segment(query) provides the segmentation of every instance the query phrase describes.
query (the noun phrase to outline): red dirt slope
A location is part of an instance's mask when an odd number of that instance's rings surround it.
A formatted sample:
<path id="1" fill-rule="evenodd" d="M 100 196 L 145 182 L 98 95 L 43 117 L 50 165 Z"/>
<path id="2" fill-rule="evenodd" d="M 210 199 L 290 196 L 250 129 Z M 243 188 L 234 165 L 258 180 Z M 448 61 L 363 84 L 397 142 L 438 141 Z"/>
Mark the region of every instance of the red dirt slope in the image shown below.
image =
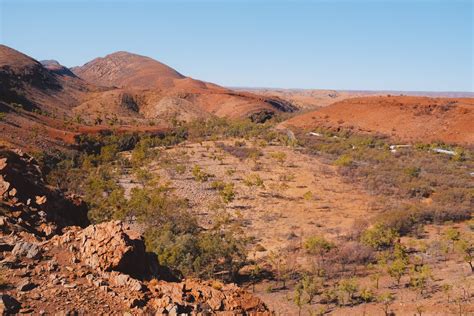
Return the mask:
<path id="1" fill-rule="evenodd" d="M 358 131 L 384 134 L 398 140 L 412 142 L 427 142 L 440 141 L 448 143 L 474 145 L 474 98 L 437 98 L 402 96 L 379 96 L 377 97 L 364 97 L 344 100 L 318 110 L 300 115 L 282 123 L 279 127 L 298 127 L 309 129 L 321 126 L 335 128 L 348 128 Z"/>

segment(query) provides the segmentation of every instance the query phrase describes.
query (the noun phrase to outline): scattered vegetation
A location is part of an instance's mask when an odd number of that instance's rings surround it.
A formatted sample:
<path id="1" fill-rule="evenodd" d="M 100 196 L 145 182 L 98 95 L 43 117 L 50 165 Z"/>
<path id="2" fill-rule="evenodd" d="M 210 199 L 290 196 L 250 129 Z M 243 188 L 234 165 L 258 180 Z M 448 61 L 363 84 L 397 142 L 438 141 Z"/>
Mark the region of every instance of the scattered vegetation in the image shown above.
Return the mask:
<path id="1" fill-rule="evenodd" d="M 297 136 L 298 144 L 307 153 L 320 156 L 335 167 L 346 181 L 362 187 L 373 195 L 384 199 L 383 208 L 368 222 L 336 240 L 320 234 L 307 238 L 291 236 L 298 240 L 287 249 L 268 252 L 261 263 L 248 260 L 249 241 L 242 232 L 238 220 L 217 214 L 210 227 L 202 227 L 188 209 L 187 202 L 174 194 L 161 180 L 151 176 L 143 166 L 153 159 L 160 159 L 165 163 L 162 147 L 177 145 L 186 140 L 197 141 L 233 139 L 233 145 L 216 142 L 218 150 L 207 149 L 203 155 L 214 158 L 223 164 L 222 154 L 227 153 L 243 161 L 250 160 L 256 162 L 263 156 L 262 147 L 272 143 L 289 144 L 288 137 L 273 130 L 271 120 L 259 125 L 248 121 L 229 121 L 222 118 L 188 123 L 175 122 L 175 129 L 168 133 L 149 135 L 104 133 L 94 136 L 77 136 L 77 148 L 82 154 L 57 153 L 38 156 L 48 174 L 47 178 L 50 184 L 82 195 L 89 207 L 90 220 L 97 222 L 113 219 L 121 219 L 143 223 L 146 230 L 145 239 L 148 250 L 156 253 L 161 264 L 170 267 L 176 276 L 190 276 L 237 281 L 240 269 L 250 263 L 249 281 L 254 285 L 262 273 L 271 273 L 276 285 L 269 287 L 268 291 L 276 291 L 293 286 L 291 299 L 301 312 L 307 306 L 318 304 L 324 307 L 316 313 L 326 313 L 332 306 L 349 307 L 370 302 L 377 303 L 386 315 L 390 315 L 390 309 L 396 297 L 392 290 L 411 289 L 420 298 L 426 297 L 436 291 L 446 291 L 446 299 L 458 302 L 461 310 L 466 302 L 465 295 L 454 298 L 454 290 L 449 284 L 442 288 L 433 286 L 436 266 L 427 261 L 433 258 L 455 258 L 473 270 L 474 249 L 472 235 L 456 228 L 442 229 L 441 238 L 428 244 L 402 242 L 403 237 L 417 241 L 425 233 L 423 227 L 427 224 L 451 224 L 470 219 L 472 214 L 473 188 L 468 170 L 473 170 L 471 151 L 458 149 L 456 156 L 444 156 L 431 152 L 432 147 L 419 145 L 392 153 L 386 138 L 356 135 L 345 131 L 335 132 L 319 130 L 323 137 Z M 171 165 L 176 174 L 191 174 L 196 183 L 218 191 L 221 206 L 231 202 L 237 197 L 235 183 L 219 180 L 200 166 L 181 162 Z M 128 198 L 118 182 L 120 175 L 132 173 L 139 186 L 132 189 Z M 257 172 L 243 176 L 242 183 L 248 187 L 266 189 L 263 179 Z M 281 166 L 290 168 L 286 154 L 276 151 L 269 156 Z M 310 190 L 301 195 L 306 205 L 317 200 Z M 284 183 L 294 181 L 294 175 L 289 172 L 278 179 Z M 255 249 L 260 252 L 268 251 L 258 243 Z M 228 168 L 226 175 L 233 176 L 236 169 Z M 130 160 L 120 152 L 130 150 Z M 390 293 L 383 284 L 390 283 Z M 360 278 L 366 278 L 366 283 L 360 282 Z"/>

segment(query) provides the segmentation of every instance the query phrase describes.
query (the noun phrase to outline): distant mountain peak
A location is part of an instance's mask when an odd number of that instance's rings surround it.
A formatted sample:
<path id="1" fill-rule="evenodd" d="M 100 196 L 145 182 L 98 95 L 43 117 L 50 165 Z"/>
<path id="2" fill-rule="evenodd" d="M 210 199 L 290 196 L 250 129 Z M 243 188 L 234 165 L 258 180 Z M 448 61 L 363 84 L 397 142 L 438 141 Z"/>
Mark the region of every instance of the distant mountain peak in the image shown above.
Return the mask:
<path id="1" fill-rule="evenodd" d="M 50 71 L 58 75 L 62 76 L 77 77 L 70 69 L 62 65 L 56 60 L 43 60 L 39 62 L 44 66 L 42 67 L 44 67 Z"/>
<path id="2" fill-rule="evenodd" d="M 124 51 L 118 51 L 95 59 L 79 67 L 72 68 L 73 72 L 80 77 L 88 81 L 101 86 L 113 86 L 122 87 L 126 86 L 149 89 L 150 88 L 165 88 L 171 86 L 173 80 L 187 78 L 172 68 L 158 61 L 148 57 Z"/>

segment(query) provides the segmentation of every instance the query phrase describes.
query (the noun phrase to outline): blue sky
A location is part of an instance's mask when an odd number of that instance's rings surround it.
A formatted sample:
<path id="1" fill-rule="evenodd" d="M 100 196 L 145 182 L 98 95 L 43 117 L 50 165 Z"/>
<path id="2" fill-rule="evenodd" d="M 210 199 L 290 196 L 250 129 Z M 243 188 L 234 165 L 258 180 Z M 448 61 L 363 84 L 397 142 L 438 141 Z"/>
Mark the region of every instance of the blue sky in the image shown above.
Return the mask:
<path id="1" fill-rule="evenodd" d="M 473 76 L 473 1 L 452 0 L 440 1 L 418 0 L 305 1 L 301 0 L 185 1 L 142 1 L 14 0 L 0 0 L 0 42 L 23 52 L 37 59 L 55 59 L 68 66 L 80 65 L 96 57 L 120 50 L 124 50 L 149 56 L 165 63 L 186 75 L 228 86 L 371 90 L 452 91 L 474 91 Z"/>

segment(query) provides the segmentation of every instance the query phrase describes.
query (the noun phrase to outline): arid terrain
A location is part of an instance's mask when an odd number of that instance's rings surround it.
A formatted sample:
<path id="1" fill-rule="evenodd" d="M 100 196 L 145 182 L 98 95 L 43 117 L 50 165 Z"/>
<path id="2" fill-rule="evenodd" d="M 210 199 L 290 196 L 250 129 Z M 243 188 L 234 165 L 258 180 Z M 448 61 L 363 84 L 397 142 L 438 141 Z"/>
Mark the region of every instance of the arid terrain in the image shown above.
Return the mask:
<path id="1" fill-rule="evenodd" d="M 0 217 L 0 313 L 11 314 L 248 315 L 474 315 L 474 223 L 472 217 L 474 198 L 474 98 L 454 93 L 443 95 L 393 95 L 383 92 L 320 90 L 232 89 L 190 78 L 158 61 L 128 52 L 116 52 L 70 69 L 53 60 L 40 62 L 11 48 L 0 46 Z"/>
<path id="2" fill-rule="evenodd" d="M 365 97 L 350 99 L 334 103 L 322 109 L 302 114 L 282 123 L 280 127 L 297 127 L 309 129 L 321 126 L 336 129 L 346 129 L 366 133 L 377 133 L 389 136 L 398 141 L 414 143 L 418 141 L 433 142 L 441 142 L 457 144 L 470 145 L 474 144 L 474 98 L 437 98 L 402 96 L 380 96 L 378 97 Z"/>
<path id="3" fill-rule="evenodd" d="M 231 117 L 236 118 L 249 117 L 256 121 L 267 119 L 278 113 L 291 112 L 297 109 L 288 102 L 278 98 L 265 97 L 245 92 L 237 92 L 212 84 L 203 82 L 186 77 L 159 62 L 146 57 L 124 52 L 119 52 L 92 61 L 81 67 L 76 67 L 70 70 L 53 61 L 46 61 L 44 65 L 34 59 L 6 46 L 0 45 L 0 77 L 2 84 L 0 92 L 0 106 L 6 118 L 0 122 L 2 130 L 11 137 L 2 141 L 9 141 L 18 146 L 41 147 L 59 146 L 69 143 L 77 132 L 84 132 L 115 129 L 119 130 L 144 129 L 159 131 L 171 126 L 174 120 L 189 121 L 201 118 L 220 117 Z"/>
<path id="4" fill-rule="evenodd" d="M 303 111 L 307 111 L 316 109 L 330 105 L 337 102 L 352 98 L 376 96 L 385 96 L 389 95 L 394 96 L 404 96 L 440 98 L 470 98 L 474 97 L 474 93 L 466 92 L 429 92 L 397 91 L 379 91 L 335 90 L 326 90 L 322 89 L 318 90 L 310 89 L 287 89 L 265 88 L 239 88 L 238 90 L 247 91 L 262 95 L 278 97 L 287 100 Z"/>

